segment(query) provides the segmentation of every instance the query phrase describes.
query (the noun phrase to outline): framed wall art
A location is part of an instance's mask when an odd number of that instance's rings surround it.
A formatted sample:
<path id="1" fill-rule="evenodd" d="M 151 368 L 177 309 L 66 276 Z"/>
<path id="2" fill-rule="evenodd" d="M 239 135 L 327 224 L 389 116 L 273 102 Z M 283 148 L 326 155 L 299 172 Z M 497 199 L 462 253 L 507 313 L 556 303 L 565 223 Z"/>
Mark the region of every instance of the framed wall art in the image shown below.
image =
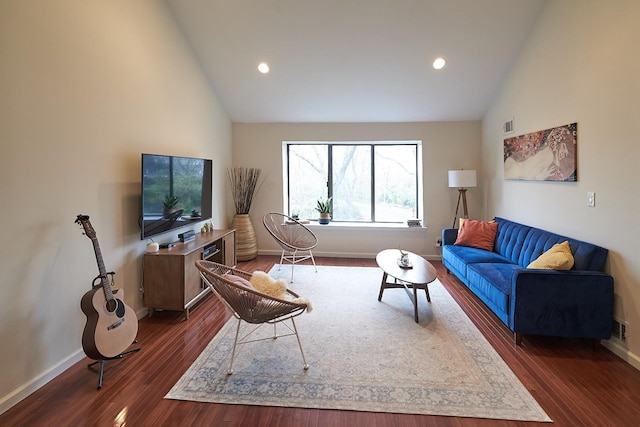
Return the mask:
<path id="1" fill-rule="evenodd" d="M 577 182 L 577 123 L 573 123 L 505 139 L 504 144 L 504 179 L 509 180 L 561 181 L 568 182 Z"/>

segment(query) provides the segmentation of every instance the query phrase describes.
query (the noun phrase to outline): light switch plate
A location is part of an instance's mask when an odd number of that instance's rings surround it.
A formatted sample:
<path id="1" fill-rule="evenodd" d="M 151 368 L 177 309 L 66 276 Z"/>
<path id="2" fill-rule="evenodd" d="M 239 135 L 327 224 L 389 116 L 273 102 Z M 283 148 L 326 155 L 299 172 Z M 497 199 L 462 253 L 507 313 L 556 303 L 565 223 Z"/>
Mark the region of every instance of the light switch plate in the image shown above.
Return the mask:
<path id="1" fill-rule="evenodd" d="M 595 207 L 595 192 L 588 192 L 587 195 L 587 206 L 590 207 Z"/>

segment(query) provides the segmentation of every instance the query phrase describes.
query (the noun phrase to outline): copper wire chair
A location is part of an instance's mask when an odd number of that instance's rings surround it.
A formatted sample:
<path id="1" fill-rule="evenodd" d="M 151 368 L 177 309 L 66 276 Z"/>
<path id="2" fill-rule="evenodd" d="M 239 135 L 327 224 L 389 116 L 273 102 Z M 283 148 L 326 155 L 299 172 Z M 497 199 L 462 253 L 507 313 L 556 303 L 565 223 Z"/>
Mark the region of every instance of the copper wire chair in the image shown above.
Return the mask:
<path id="1" fill-rule="evenodd" d="M 263 223 L 268 232 L 272 235 L 281 247 L 282 252 L 279 266 L 285 261 L 291 263 L 291 282 L 293 282 L 294 265 L 310 258 L 317 273 L 317 268 L 313 257 L 312 250 L 318 245 L 318 240 L 315 234 L 308 228 L 296 220 L 284 214 L 275 212 L 267 213 L 263 218 Z"/>
<path id="2" fill-rule="evenodd" d="M 275 298 L 260 292 L 249 285 L 242 284 L 240 278 L 247 282 L 253 274 L 210 261 L 199 260 L 195 262 L 203 280 L 226 307 L 233 312 L 234 317 L 238 320 L 232 353 L 227 375 L 233 374 L 233 364 L 235 359 L 237 345 L 295 335 L 302 355 L 304 371 L 309 368 L 301 344 L 294 318 L 308 309 L 306 304 Z M 264 324 L 273 324 L 273 335 L 267 338 L 249 339 L 250 335 Z M 256 326 L 240 338 L 240 326 L 242 321 Z M 288 331 L 281 335 L 277 334 L 276 327 L 277 323 L 282 323 Z M 287 290 L 287 298 L 295 299 L 299 297 L 294 291 Z M 290 320 L 289 324 L 284 322 Z"/>

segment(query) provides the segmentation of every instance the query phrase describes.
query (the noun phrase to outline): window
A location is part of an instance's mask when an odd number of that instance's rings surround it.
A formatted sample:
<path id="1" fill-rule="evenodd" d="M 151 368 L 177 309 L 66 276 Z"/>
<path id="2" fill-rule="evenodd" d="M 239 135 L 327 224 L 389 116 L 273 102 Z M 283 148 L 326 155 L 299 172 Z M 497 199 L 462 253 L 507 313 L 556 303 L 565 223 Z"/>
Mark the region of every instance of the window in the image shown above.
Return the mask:
<path id="1" fill-rule="evenodd" d="M 385 141 L 381 142 L 283 142 L 283 149 L 285 172 L 285 199 L 288 203 L 289 215 L 297 215 L 304 219 L 316 219 L 318 215 L 314 209 L 318 199 L 332 197 L 333 205 L 332 220 L 344 222 L 403 223 L 408 219 L 419 217 L 419 181 L 421 161 L 421 141 Z"/>

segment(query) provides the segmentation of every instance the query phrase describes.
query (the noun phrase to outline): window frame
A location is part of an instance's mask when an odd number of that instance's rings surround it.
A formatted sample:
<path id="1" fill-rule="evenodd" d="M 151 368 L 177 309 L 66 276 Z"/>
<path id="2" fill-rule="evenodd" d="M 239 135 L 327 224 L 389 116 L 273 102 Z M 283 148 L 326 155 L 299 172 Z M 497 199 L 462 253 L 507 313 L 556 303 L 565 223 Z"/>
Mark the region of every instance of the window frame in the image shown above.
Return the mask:
<path id="1" fill-rule="evenodd" d="M 397 226 L 406 223 L 407 218 L 401 221 L 376 221 L 375 212 L 376 207 L 375 192 L 375 175 L 376 171 L 375 160 L 375 148 L 379 146 L 415 146 L 415 210 L 416 218 L 420 219 L 423 212 L 422 147 L 423 140 L 400 140 L 334 141 L 286 141 L 282 141 L 283 169 L 283 211 L 291 215 L 290 201 L 291 189 L 289 184 L 290 168 L 289 152 L 292 145 L 320 145 L 327 146 L 327 170 L 326 183 L 327 189 L 326 197 L 333 197 L 333 146 L 369 146 L 371 158 L 370 199 L 370 220 L 353 221 L 332 219 L 332 223 L 342 224 L 363 225 Z"/>

